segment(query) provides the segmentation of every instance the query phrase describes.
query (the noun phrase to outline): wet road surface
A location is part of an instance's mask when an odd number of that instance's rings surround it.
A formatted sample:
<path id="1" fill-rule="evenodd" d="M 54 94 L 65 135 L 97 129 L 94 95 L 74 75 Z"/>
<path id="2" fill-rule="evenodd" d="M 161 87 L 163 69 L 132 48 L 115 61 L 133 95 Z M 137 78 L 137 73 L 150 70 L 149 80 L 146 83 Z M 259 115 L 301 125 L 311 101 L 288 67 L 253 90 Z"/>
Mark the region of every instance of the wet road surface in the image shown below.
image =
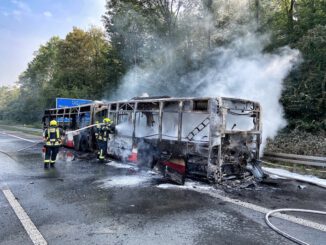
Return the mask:
<path id="1" fill-rule="evenodd" d="M 253 190 L 243 190 L 228 188 L 220 188 L 215 190 L 203 183 L 187 180 L 187 188 L 175 186 L 168 183 L 157 173 L 116 162 L 101 164 L 86 155 L 81 155 L 73 161 L 66 158 L 68 153 L 61 153 L 61 160 L 57 160 L 56 169 L 44 170 L 40 145 L 17 153 L 15 151 L 33 144 L 0 133 L 0 150 L 9 154 L 0 153 L 0 189 L 10 189 L 26 213 L 49 244 L 292 244 L 290 241 L 280 236 L 265 225 L 264 214 L 224 201 L 201 191 L 206 190 L 222 193 L 228 196 L 269 208 L 304 208 L 326 210 L 326 190 L 308 184 L 304 190 L 298 190 L 298 182 L 285 180 Z M 1 190 L 0 195 L 0 244 L 33 244 L 29 236 Z M 273 223 L 295 236 L 311 244 L 325 244 L 326 233 L 279 219 L 273 218 Z M 307 215 L 299 217 L 326 224 L 325 217 Z M 19 136 L 38 141 L 37 137 L 20 134 Z"/>

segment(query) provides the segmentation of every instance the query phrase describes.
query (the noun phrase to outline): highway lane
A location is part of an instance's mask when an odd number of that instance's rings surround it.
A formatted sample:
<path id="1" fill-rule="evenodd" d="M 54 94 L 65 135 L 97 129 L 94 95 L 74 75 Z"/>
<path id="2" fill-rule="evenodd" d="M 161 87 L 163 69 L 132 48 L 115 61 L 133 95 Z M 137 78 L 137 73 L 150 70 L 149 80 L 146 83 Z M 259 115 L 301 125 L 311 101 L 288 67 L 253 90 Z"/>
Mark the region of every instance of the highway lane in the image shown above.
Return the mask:
<path id="1" fill-rule="evenodd" d="M 20 149 L 32 143 L 0 134 L 0 150 L 10 153 L 11 157 L 0 153 L 0 189 L 10 189 L 31 220 L 49 244 L 240 244 L 292 244 L 268 228 L 264 223 L 263 214 L 225 201 L 200 191 L 202 189 L 206 190 L 207 185 L 187 180 L 195 189 L 173 188 L 158 174 L 119 163 L 101 164 L 87 156 L 70 162 L 63 156 L 54 170 L 44 170 L 40 145 L 15 154 L 15 149 Z M 285 205 L 293 207 L 299 201 L 290 191 L 299 183 L 293 182 L 283 182 L 278 186 L 267 186 L 257 190 L 240 190 L 220 189 L 215 191 L 223 192 L 232 197 L 271 208 L 279 208 Z M 0 244 L 34 244 L 2 192 L 0 192 Z M 272 219 L 276 224 L 312 244 L 321 244 L 326 240 L 326 236 L 323 232 L 278 219 Z M 301 199 L 300 208 L 313 205 L 317 208 L 325 208 L 322 195 L 320 202 L 309 199 L 325 194 L 324 190 L 308 185 L 306 189 L 310 192 L 306 201 L 303 193 L 297 193 Z M 319 222 L 321 217 L 304 217 Z M 33 140 L 33 136 L 18 135 Z"/>

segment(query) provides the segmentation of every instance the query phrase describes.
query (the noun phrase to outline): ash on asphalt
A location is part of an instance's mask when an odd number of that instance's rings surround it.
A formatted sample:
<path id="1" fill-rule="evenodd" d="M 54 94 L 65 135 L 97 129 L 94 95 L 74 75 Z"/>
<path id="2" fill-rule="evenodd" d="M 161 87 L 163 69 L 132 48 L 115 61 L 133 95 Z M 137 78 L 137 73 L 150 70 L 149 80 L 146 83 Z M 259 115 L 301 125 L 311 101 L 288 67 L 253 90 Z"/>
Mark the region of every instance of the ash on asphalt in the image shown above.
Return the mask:
<path id="1" fill-rule="evenodd" d="M 297 208 L 321 210 L 326 210 L 326 199 L 325 190 L 313 185 L 306 185 L 307 187 L 303 189 L 299 188 L 303 183 L 293 180 L 278 178 L 280 179 L 268 179 L 261 183 L 256 184 L 245 188 L 241 188 L 235 184 L 231 187 L 224 185 L 218 185 L 213 187 L 223 191 L 230 197 L 272 209 L 281 208 Z M 160 173 L 149 170 L 144 170 L 133 164 L 113 161 L 104 164 L 110 168 L 110 175 L 96 180 L 91 184 L 96 184 L 98 188 L 110 190 L 115 189 L 120 191 L 127 188 L 133 188 L 132 194 L 128 193 L 126 199 L 123 194 L 118 202 L 125 203 L 130 199 L 135 202 L 137 196 L 141 197 L 141 206 L 145 208 L 148 202 L 147 198 L 144 198 L 144 194 L 148 194 L 146 187 L 162 187 L 162 184 L 172 184 L 175 188 L 175 184 L 163 178 Z M 296 216 L 323 223 L 325 222 L 324 216 L 313 215 L 304 213 L 296 214 Z M 208 187 L 207 183 L 187 179 L 188 184 L 194 187 L 186 192 L 200 192 L 196 187 Z M 165 198 L 167 200 L 177 200 L 174 196 Z M 170 190 L 171 193 L 176 193 L 180 196 L 180 191 Z M 157 196 L 154 192 L 149 198 Z M 131 204 L 133 208 L 135 211 L 136 204 Z M 120 203 L 120 210 L 124 210 L 122 205 Z M 152 207 L 158 207 L 157 202 Z M 94 164 L 100 164 L 95 161 Z M 126 208 L 129 210 L 128 204 Z M 144 193 L 140 190 L 145 190 Z M 160 192 L 156 189 L 155 192 Z M 196 195 L 195 193 L 189 195 Z"/>

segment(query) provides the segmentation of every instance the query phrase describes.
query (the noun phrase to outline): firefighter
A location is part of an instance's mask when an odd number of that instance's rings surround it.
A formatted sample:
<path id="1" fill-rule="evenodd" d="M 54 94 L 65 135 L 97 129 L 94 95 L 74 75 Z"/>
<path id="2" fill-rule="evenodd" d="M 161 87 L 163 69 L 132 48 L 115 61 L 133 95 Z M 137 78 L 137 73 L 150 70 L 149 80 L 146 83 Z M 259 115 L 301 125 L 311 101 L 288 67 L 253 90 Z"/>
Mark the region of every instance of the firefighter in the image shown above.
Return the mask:
<path id="1" fill-rule="evenodd" d="M 109 118 L 105 118 L 103 119 L 103 123 L 100 127 L 98 132 L 97 141 L 99 149 L 98 154 L 98 158 L 100 161 L 104 161 L 107 153 L 107 148 L 109 139 L 109 134 L 111 134 L 113 133 L 113 129 L 112 122 Z"/>
<path id="2" fill-rule="evenodd" d="M 51 121 L 50 122 L 50 127 L 46 129 L 45 130 L 44 132 L 45 148 L 46 149 L 45 153 L 44 168 L 49 168 L 49 166 L 54 167 L 57 155 L 59 151 L 59 149 L 62 143 L 61 137 L 63 136 L 63 130 L 59 128 L 58 129 L 58 125 L 57 121 L 53 120 Z"/>

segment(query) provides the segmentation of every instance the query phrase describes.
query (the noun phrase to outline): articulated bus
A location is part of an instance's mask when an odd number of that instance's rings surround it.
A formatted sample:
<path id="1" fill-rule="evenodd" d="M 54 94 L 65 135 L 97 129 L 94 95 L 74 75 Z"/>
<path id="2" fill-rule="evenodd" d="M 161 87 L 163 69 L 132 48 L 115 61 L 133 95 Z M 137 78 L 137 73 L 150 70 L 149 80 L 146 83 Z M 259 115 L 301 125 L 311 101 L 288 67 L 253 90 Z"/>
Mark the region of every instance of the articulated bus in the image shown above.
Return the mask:
<path id="1" fill-rule="evenodd" d="M 133 161 L 142 166 L 156 167 L 162 171 L 166 177 L 180 184 L 184 183 L 185 177 L 196 177 L 219 183 L 226 179 L 241 178 L 252 175 L 260 181 L 264 176 L 260 166 L 259 156 L 262 132 L 261 117 L 261 109 L 259 103 L 252 101 L 233 98 L 217 97 L 199 97 L 185 98 L 163 97 L 137 97 L 127 101 L 122 101 L 90 104 L 67 108 L 60 108 L 46 110 L 43 119 L 44 127 L 48 126 L 50 120 L 57 119 L 60 126 L 68 131 L 91 125 L 105 117 L 109 117 L 115 124 L 115 133 L 111 135 L 108 150 L 109 156 L 126 161 Z M 78 150 L 91 151 L 96 149 L 96 145 L 93 128 L 89 128 L 74 136 L 68 136 L 65 143 L 69 147 L 73 147 Z"/>

